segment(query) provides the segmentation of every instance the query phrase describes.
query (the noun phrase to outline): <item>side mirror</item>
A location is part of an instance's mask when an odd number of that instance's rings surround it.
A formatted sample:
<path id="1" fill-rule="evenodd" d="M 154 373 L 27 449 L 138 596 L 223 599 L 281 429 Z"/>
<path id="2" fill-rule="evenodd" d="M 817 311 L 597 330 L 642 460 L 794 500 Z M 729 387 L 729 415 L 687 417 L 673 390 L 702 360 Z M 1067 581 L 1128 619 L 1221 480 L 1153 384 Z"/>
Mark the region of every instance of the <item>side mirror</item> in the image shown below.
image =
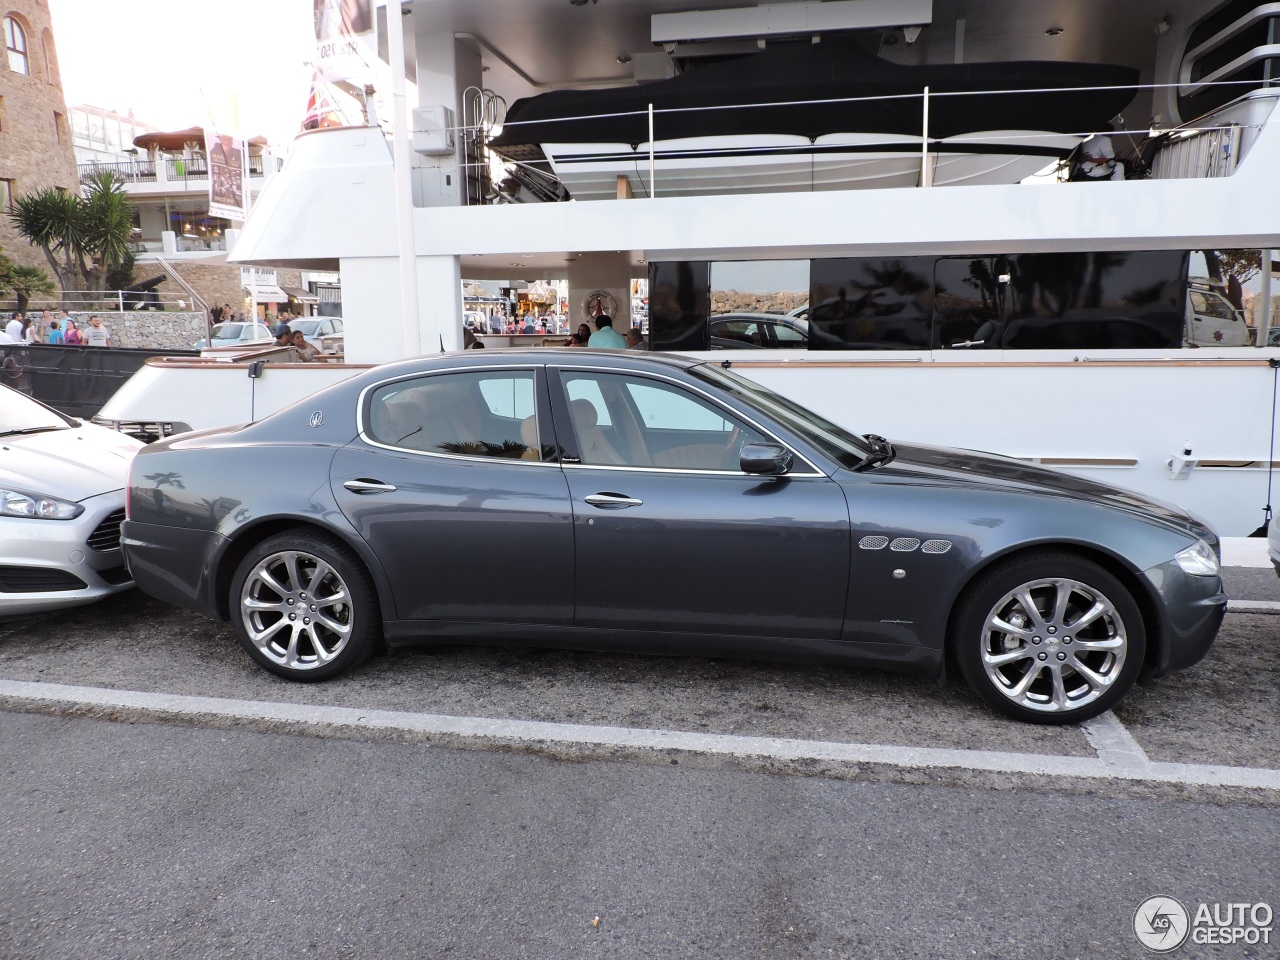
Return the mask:
<path id="1" fill-rule="evenodd" d="M 793 455 L 785 447 L 774 443 L 750 443 L 743 446 L 740 453 L 740 468 L 744 473 L 764 475 L 783 475 L 792 467 Z"/>

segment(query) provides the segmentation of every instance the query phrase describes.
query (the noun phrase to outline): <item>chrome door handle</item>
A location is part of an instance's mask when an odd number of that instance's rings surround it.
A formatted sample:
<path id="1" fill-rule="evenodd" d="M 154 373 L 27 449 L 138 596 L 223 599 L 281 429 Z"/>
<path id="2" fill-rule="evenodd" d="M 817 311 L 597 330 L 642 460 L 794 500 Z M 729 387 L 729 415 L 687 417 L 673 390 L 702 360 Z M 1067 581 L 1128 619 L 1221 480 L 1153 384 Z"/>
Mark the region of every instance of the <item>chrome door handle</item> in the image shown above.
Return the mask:
<path id="1" fill-rule="evenodd" d="M 344 482 L 343 486 L 348 490 L 354 493 L 364 495 L 380 493 L 395 492 L 397 488 L 393 485 L 377 481 L 356 479 Z"/>
<path id="2" fill-rule="evenodd" d="M 585 502 L 597 508 L 624 508 L 643 505 L 643 501 L 639 499 L 611 493 L 600 493 L 584 497 Z"/>

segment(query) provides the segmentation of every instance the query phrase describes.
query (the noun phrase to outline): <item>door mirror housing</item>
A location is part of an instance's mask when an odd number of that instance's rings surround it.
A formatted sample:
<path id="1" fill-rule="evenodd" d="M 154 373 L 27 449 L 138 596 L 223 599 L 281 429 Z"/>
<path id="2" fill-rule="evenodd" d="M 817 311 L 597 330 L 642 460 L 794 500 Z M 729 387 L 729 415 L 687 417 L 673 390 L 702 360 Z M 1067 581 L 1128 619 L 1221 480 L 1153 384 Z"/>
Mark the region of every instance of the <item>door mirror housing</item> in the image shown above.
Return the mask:
<path id="1" fill-rule="evenodd" d="M 750 443 L 743 446 L 740 453 L 740 468 L 744 473 L 764 475 L 781 475 L 788 472 L 793 462 L 793 454 L 779 443 Z"/>

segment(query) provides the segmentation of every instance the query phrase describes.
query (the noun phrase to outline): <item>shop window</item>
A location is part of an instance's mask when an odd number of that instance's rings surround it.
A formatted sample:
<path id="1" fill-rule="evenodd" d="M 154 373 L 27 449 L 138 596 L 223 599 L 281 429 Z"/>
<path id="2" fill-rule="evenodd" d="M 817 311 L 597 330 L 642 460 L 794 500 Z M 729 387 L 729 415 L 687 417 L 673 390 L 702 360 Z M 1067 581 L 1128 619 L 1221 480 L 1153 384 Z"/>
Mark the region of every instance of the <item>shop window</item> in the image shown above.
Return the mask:
<path id="1" fill-rule="evenodd" d="M 10 179 L 0 179 L 0 210 L 11 213 L 13 210 L 13 185 L 14 181 Z"/>
<path id="2" fill-rule="evenodd" d="M 11 71 L 25 75 L 30 75 L 30 64 L 28 52 L 26 35 L 22 27 L 14 17 L 8 16 L 3 20 L 5 42 L 7 50 L 8 66 Z"/>

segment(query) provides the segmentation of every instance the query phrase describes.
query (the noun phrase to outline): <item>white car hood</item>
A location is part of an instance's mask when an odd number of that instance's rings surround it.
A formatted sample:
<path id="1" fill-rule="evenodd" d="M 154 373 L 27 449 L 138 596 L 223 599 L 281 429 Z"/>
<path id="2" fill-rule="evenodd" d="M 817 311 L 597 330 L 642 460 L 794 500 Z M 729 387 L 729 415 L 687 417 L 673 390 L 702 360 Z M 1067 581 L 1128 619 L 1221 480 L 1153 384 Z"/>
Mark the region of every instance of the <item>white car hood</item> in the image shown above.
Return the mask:
<path id="1" fill-rule="evenodd" d="M 89 423 L 77 428 L 25 435 L 0 437 L 0 487 L 56 497 L 75 502 L 126 486 L 129 464 L 142 443 L 132 438 Z"/>

